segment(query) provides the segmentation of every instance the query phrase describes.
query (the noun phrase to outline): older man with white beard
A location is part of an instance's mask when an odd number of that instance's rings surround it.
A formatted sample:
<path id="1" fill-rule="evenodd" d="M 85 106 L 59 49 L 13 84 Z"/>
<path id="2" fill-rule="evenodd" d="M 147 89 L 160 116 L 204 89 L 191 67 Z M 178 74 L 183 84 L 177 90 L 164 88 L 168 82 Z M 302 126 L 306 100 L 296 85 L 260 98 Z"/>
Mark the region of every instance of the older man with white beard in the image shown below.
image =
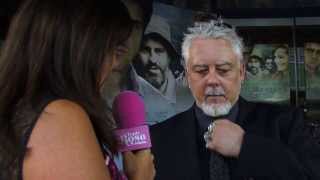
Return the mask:
<path id="1" fill-rule="evenodd" d="M 245 68 L 243 60 L 243 45 L 241 39 L 234 30 L 220 21 L 213 21 L 196 23 L 194 27 L 189 28 L 189 32 L 185 36 L 182 47 L 183 55 L 186 62 L 186 74 L 190 89 L 195 99 L 195 104 L 190 109 L 151 127 L 151 134 L 153 146 L 152 150 L 155 156 L 155 162 L 157 171 L 156 180 L 244 180 L 250 179 L 263 180 L 313 180 L 320 179 L 320 146 L 305 134 L 303 123 L 303 115 L 300 109 L 275 105 L 249 102 L 240 97 L 241 86 L 245 76 Z"/>

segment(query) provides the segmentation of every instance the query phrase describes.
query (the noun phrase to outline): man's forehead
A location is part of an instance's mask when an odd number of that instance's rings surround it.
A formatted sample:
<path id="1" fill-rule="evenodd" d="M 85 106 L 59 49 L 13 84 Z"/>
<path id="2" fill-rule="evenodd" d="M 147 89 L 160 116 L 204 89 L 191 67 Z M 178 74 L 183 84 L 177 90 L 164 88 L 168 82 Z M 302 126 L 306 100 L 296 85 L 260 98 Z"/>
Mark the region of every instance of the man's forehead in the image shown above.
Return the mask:
<path id="1" fill-rule="evenodd" d="M 230 59 L 226 59 L 218 60 L 217 61 L 208 59 L 206 60 L 194 60 L 194 61 L 190 59 L 189 64 L 188 62 L 189 66 L 213 66 L 217 67 L 226 66 L 233 66 L 231 65 L 236 64 L 236 61 Z"/>
<path id="2" fill-rule="evenodd" d="M 228 56 L 215 57 L 207 56 L 196 56 L 198 57 L 192 56 L 194 57 L 190 57 L 188 61 L 190 65 L 199 64 L 214 65 L 231 64 L 238 64 L 236 63 L 240 62 L 236 57 Z M 256 59 L 255 62 L 257 61 Z"/>
<path id="3" fill-rule="evenodd" d="M 235 64 L 239 62 L 240 62 L 237 57 L 237 56 L 232 48 L 230 43 L 226 40 L 222 39 L 208 38 L 198 38 L 193 40 L 190 49 L 189 48 L 190 56 L 188 62 L 192 64 L 209 64 L 207 65 L 213 64 L 215 65 L 228 63 L 231 64 Z M 207 46 L 207 44 L 202 44 L 204 43 L 211 43 L 209 44 L 214 46 Z"/>
<path id="4" fill-rule="evenodd" d="M 162 47 L 165 47 L 159 42 L 152 39 L 149 39 L 143 42 L 143 46 L 160 47 L 164 48 Z"/>

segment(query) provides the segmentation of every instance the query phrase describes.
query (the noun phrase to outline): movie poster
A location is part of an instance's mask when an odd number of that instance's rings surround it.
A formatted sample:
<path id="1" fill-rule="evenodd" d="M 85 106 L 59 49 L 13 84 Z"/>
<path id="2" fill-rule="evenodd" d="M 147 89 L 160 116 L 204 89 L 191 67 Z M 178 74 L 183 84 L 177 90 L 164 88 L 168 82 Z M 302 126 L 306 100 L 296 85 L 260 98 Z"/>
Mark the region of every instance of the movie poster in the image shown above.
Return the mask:
<path id="1" fill-rule="evenodd" d="M 306 99 L 311 100 L 319 100 L 320 98 L 320 47 L 320 43 L 318 42 L 308 42 L 304 43 L 304 58 L 305 72 L 306 92 Z"/>
<path id="2" fill-rule="evenodd" d="M 247 47 L 249 53 L 244 56 L 246 63 L 246 78 L 242 86 L 241 95 L 248 100 L 257 102 L 261 101 L 265 102 L 282 103 L 288 103 L 290 98 L 290 62 L 291 56 L 290 49 L 288 44 L 256 44 L 252 47 Z"/>
<path id="3" fill-rule="evenodd" d="M 134 59 L 132 63 L 133 67 L 133 73 L 130 74 L 136 83 L 137 90 L 144 100 L 147 114 L 147 123 L 150 125 L 160 122 L 169 118 L 170 117 L 191 107 L 194 101 L 186 82 L 182 59 L 180 55 L 181 53 L 181 42 L 183 37 L 183 33 L 187 30 L 187 27 L 192 25 L 193 16 L 193 12 L 189 10 L 177 8 L 176 7 L 159 3 L 154 3 L 154 13 L 151 18 L 150 22 L 145 31 L 138 54 Z"/>

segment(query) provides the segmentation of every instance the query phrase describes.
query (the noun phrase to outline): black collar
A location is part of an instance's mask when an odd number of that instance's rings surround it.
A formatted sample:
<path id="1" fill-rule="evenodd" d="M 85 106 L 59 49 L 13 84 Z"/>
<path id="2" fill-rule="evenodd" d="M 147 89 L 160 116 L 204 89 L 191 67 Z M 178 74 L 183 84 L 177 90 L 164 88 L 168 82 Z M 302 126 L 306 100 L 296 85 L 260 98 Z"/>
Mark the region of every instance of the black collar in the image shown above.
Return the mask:
<path id="1" fill-rule="evenodd" d="M 207 128 L 211 122 L 217 119 L 219 119 L 223 118 L 228 119 L 234 122 L 236 122 L 239 110 L 239 105 L 238 100 L 231 109 L 229 113 L 226 115 L 225 116 L 213 117 L 206 115 L 196 104 L 194 105 L 195 113 L 195 114 L 197 121 L 199 129 L 199 131 L 201 134 L 205 132 L 207 129 Z"/>

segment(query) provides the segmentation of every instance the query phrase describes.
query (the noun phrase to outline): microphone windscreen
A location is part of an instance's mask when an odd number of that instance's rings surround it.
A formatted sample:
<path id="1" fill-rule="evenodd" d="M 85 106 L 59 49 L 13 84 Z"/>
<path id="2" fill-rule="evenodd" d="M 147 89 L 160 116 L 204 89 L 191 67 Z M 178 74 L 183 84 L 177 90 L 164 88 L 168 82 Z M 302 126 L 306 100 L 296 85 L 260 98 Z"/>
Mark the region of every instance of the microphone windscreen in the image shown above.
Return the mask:
<path id="1" fill-rule="evenodd" d="M 117 123 L 119 129 L 136 127 L 138 126 L 145 125 L 146 120 L 144 103 L 142 98 L 141 98 L 137 92 L 131 91 L 126 90 L 120 93 L 119 94 L 115 99 L 112 108 L 113 115 Z"/>
<path id="2" fill-rule="evenodd" d="M 115 99 L 113 105 L 113 115 L 118 127 L 115 131 L 115 134 L 118 139 L 120 143 L 119 150 L 121 152 L 136 150 L 143 149 L 147 149 L 151 147 L 151 142 L 149 132 L 149 128 L 146 124 L 145 117 L 145 109 L 143 99 L 136 92 L 130 91 L 122 91 Z"/>

